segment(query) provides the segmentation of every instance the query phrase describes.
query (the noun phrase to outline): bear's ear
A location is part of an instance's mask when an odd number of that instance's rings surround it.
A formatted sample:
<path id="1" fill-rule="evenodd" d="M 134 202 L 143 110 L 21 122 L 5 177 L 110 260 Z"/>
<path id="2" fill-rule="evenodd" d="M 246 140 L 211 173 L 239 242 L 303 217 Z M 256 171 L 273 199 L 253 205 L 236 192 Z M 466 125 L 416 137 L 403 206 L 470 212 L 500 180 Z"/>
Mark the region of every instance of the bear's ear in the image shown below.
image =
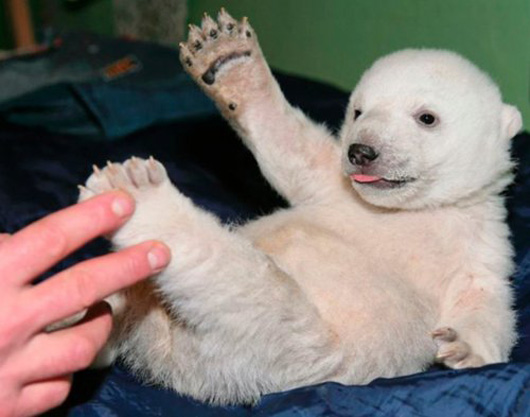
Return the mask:
<path id="1" fill-rule="evenodd" d="M 502 108 L 501 121 L 501 132 L 502 136 L 506 139 L 511 139 L 521 130 L 522 126 L 522 117 L 518 109 L 514 105 L 503 104 Z"/>

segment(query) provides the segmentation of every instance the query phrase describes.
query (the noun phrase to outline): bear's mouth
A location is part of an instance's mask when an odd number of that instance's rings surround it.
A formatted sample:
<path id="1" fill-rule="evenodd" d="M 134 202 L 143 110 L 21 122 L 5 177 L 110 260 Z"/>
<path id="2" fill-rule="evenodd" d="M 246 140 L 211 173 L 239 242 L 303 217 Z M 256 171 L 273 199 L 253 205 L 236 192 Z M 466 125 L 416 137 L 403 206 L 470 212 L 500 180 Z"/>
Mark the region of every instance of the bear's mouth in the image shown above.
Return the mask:
<path id="1" fill-rule="evenodd" d="M 361 174 L 351 174 L 350 176 L 351 180 L 358 184 L 369 186 L 375 188 L 383 189 L 396 188 L 402 187 L 407 184 L 414 181 L 415 179 L 410 177 L 392 178 L 387 178 L 378 176 Z"/>

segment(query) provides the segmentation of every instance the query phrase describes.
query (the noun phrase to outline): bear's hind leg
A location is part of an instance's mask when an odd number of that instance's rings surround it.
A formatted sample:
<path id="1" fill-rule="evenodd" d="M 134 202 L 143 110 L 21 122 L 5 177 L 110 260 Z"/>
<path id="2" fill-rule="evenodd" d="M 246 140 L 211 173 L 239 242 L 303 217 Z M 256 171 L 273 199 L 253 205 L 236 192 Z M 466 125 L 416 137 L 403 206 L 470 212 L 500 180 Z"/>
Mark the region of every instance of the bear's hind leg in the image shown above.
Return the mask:
<path id="1" fill-rule="evenodd" d="M 331 379 L 339 370 L 342 360 L 341 343 L 294 280 L 278 268 L 272 260 L 243 237 L 224 228 L 215 217 L 197 207 L 171 184 L 163 166 L 157 161 L 134 158 L 122 164 L 110 164 L 102 170 L 96 169 L 82 192 L 82 199 L 115 188 L 121 188 L 132 194 L 136 201 L 136 209 L 131 219 L 111 237 L 113 244 L 120 248 L 149 239 L 160 239 L 170 247 L 173 257 L 167 268 L 152 278 L 159 295 L 171 318 L 184 323 L 193 342 L 194 362 L 204 365 L 204 380 L 197 386 L 205 386 L 202 392 L 193 395 L 205 399 L 215 392 L 227 391 L 217 400 L 224 403 L 242 400 L 241 395 L 247 396 L 246 401 L 254 400 L 263 393 Z M 178 348 L 178 339 L 173 348 Z"/>

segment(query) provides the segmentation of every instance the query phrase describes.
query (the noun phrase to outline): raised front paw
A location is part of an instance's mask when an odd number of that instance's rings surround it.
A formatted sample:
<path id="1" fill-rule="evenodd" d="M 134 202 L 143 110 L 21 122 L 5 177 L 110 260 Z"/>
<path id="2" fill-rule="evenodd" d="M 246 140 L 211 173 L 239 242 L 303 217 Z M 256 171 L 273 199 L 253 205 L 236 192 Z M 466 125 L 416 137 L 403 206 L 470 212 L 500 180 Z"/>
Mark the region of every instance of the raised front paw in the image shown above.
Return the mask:
<path id="1" fill-rule="evenodd" d="M 200 28 L 191 24 L 187 42 L 180 44 L 180 58 L 184 68 L 209 95 L 221 105 L 221 109 L 234 113 L 240 104 L 242 93 L 248 94 L 255 87 L 263 86 L 263 82 L 260 78 L 268 75 L 264 61 L 254 32 L 245 16 L 240 23 L 233 18 L 222 8 L 219 13 L 217 22 L 205 14 Z M 265 71 L 260 74 L 260 68 Z"/>
<path id="2" fill-rule="evenodd" d="M 443 364 L 448 367 L 454 369 L 459 369 L 473 367 L 479 367 L 485 365 L 485 361 L 481 356 L 474 353 L 472 347 L 463 340 L 461 340 L 457 332 L 452 327 L 445 327 L 437 329 L 430 334 L 438 347 L 436 358 L 436 361 Z"/>
<path id="3" fill-rule="evenodd" d="M 106 167 L 101 169 L 94 165 L 94 172 L 88 179 L 85 186 L 80 186 L 80 192 L 79 201 L 87 200 L 86 199 L 113 189 L 121 189 L 130 193 L 138 200 L 141 194 L 157 188 L 163 184 L 169 182 L 166 171 L 162 164 L 151 157 L 146 160 L 137 157 L 133 157 L 122 163 L 114 163 L 108 162 Z"/>

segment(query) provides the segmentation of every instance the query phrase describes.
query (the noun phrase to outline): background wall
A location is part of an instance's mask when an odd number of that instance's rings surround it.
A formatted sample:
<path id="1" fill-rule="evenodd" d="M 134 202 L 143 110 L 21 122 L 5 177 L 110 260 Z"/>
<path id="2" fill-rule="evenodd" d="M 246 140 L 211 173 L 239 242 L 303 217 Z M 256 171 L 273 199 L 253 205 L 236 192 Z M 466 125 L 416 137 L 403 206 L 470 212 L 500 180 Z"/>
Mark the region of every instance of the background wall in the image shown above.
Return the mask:
<path id="1" fill-rule="evenodd" d="M 54 21 L 58 21 L 62 29 L 75 30 L 85 30 L 107 35 L 112 35 L 114 31 L 113 7 L 112 0 L 84 0 L 77 3 L 63 0 L 30 0 L 34 14 L 35 19 L 46 17 L 44 7 L 42 7 L 45 3 L 56 2 Z"/>
<path id="2" fill-rule="evenodd" d="M 57 22 L 59 28 L 67 30 L 80 30 L 93 31 L 101 34 L 110 35 L 114 34 L 113 9 L 112 0 L 81 0 L 78 2 L 72 2 L 65 0 L 28 0 L 33 20 L 36 36 L 42 38 L 45 25 L 52 20 Z M 9 14 L 4 1 L 0 0 L 0 50 L 5 50 L 13 47 L 13 38 L 11 32 L 11 23 L 9 20 Z"/>
<path id="3" fill-rule="evenodd" d="M 4 8 L 0 2 L 0 49 L 5 49 L 10 45 L 11 41 L 10 31 L 7 23 L 7 19 L 5 14 L 6 12 Z"/>
<path id="4" fill-rule="evenodd" d="M 506 101 L 517 105 L 524 114 L 526 128 L 530 126 L 530 0 L 269 0 L 265 1 L 247 0 L 189 0 L 189 20 L 195 23 L 199 22 L 204 11 L 214 15 L 222 5 L 236 18 L 246 15 L 257 32 L 265 54 L 272 65 L 286 71 L 329 82 L 347 90 L 352 89 L 362 73 L 376 58 L 389 52 L 408 47 L 431 47 L 451 49 L 463 54 L 489 73 L 499 83 Z"/>
<path id="5" fill-rule="evenodd" d="M 236 17 L 248 16 L 259 36 L 264 51 L 271 65 L 289 72 L 328 82 L 347 90 L 351 90 L 364 70 L 379 56 L 406 47 L 434 47 L 452 49 L 466 56 L 488 72 L 499 84 L 507 101 L 517 105 L 523 113 L 526 128 L 530 128 L 530 0 L 188 0 L 190 22 L 199 23 L 204 11 L 214 15 L 223 6 Z M 113 32 L 112 0 L 83 0 L 77 9 L 58 8 L 55 19 L 62 28 L 77 29 L 81 28 L 108 34 Z M 9 36 L 0 9 L 0 48 L 9 44 Z M 39 20 L 39 6 L 53 0 L 29 0 Z M 68 4 L 66 0 L 54 0 L 60 5 Z"/>

